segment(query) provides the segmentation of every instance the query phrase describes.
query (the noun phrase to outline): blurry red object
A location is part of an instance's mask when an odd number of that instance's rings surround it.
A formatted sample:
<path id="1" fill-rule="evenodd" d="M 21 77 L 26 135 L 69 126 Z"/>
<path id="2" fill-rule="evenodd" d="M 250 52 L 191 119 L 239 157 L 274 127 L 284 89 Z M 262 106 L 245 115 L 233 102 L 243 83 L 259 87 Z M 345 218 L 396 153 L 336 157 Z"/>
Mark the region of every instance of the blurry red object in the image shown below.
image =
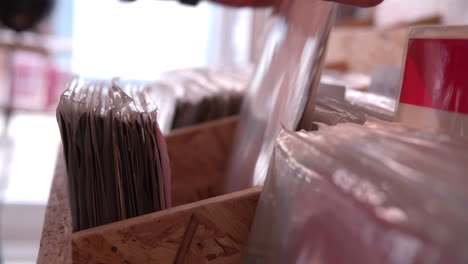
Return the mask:
<path id="1" fill-rule="evenodd" d="M 60 67 L 53 63 L 49 63 L 47 71 L 47 96 L 46 101 L 44 106 L 46 109 L 50 109 L 55 110 L 56 107 L 59 101 L 60 95 L 64 92 L 67 87 L 67 85 L 70 80 L 72 76 L 70 72 Z"/>
<path id="2" fill-rule="evenodd" d="M 456 112 L 468 114 L 468 40 L 464 39 L 410 39 L 408 45 L 408 51 L 401 95 L 400 102 L 452 112 Z"/>
<path id="3" fill-rule="evenodd" d="M 49 58 L 41 55 L 24 52 L 18 52 L 13 57 L 12 84 L 13 82 L 13 107 L 17 109 L 23 109 L 37 111 L 47 111 L 55 108 L 61 93 L 66 87 L 66 85 L 71 76 L 69 72 L 60 68 Z"/>
<path id="4" fill-rule="evenodd" d="M 468 27 L 440 27 L 436 28 L 417 28 L 411 32 L 408 42 L 406 60 L 403 76 L 397 120 L 411 126 L 442 131 L 459 135 L 466 135 L 468 127 L 468 78 L 467 74 L 468 70 Z"/>

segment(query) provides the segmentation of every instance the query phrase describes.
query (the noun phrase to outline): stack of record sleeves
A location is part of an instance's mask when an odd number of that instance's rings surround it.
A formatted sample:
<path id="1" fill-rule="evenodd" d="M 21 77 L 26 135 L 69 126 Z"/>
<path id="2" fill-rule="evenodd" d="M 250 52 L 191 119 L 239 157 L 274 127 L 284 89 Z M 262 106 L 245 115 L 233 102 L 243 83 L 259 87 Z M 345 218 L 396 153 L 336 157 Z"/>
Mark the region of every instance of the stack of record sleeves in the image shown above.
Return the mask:
<path id="1" fill-rule="evenodd" d="M 173 116 L 172 129 L 176 129 L 239 114 L 245 89 L 250 79 L 251 68 L 249 67 L 242 69 L 223 67 L 218 67 L 214 68 L 199 68 L 185 69 L 168 72 L 163 75 L 158 82 L 168 85 L 176 95 L 176 101 L 175 112 Z"/>
<path id="2" fill-rule="evenodd" d="M 73 226 L 73 230 L 77 231 L 165 209 L 171 206 L 170 181 L 170 170 L 166 144 L 157 122 L 157 108 L 144 90 L 130 89 L 125 93 L 113 81 L 105 81 L 74 79 L 61 97 L 57 110 L 57 118 L 62 136 L 63 150 L 66 163 L 69 195 Z"/>

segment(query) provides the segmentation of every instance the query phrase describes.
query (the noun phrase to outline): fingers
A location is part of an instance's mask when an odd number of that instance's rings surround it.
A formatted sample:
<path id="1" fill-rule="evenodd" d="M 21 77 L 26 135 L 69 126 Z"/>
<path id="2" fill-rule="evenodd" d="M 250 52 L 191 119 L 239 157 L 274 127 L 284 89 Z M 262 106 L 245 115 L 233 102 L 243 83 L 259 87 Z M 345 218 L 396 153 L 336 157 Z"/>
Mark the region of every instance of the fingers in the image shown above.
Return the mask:
<path id="1" fill-rule="evenodd" d="M 330 1 L 344 4 L 357 6 L 360 7 L 371 7 L 379 4 L 384 1 L 382 0 L 324 0 L 326 1 Z"/>
<path id="2" fill-rule="evenodd" d="M 230 6 L 243 7 L 243 6 L 260 7 L 271 6 L 277 1 L 275 0 L 210 0 L 221 4 L 222 4 Z"/>
<path id="3" fill-rule="evenodd" d="M 225 5 L 232 6 L 240 7 L 245 6 L 259 7 L 266 6 L 270 6 L 274 4 L 274 3 L 279 0 L 210 0 L 212 1 L 220 3 Z M 382 0 L 324 0 L 326 1 L 330 1 L 344 4 L 357 6 L 360 7 L 369 7 L 374 6 L 379 4 L 384 1 Z"/>

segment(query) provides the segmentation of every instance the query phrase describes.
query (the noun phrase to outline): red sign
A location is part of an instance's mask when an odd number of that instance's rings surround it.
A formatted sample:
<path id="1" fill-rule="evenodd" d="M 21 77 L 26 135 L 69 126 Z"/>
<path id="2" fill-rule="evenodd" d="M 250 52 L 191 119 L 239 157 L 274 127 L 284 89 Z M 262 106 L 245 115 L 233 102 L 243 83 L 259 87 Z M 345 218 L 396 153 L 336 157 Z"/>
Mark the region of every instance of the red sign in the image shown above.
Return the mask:
<path id="1" fill-rule="evenodd" d="M 400 103 L 415 105 L 453 112 L 468 114 L 468 39 L 409 39 L 404 75 L 400 98 Z"/>

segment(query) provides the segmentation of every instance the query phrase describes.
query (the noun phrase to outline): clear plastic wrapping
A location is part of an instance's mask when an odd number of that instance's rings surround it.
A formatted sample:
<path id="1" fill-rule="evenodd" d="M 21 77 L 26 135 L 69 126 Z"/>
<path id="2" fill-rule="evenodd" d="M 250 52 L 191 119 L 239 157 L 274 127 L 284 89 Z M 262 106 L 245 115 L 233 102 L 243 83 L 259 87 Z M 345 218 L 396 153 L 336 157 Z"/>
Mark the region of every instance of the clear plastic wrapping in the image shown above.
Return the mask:
<path id="1" fill-rule="evenodd" d="M 346 93 L 346 101 L 364 113 L 375 118 L 388 121 L 393 121 L 395 116 L 396 100 L 392 98 L 385 96 L 369 92 L 365 92 L 349 90 Z"/>
<path id="2" fill-rule="evenodd" d="M 170 181 L 170 170 L 166 144 L 157 122 L 157 108 L 143 88 L 133 85 L 125 94 L 115 82 L 91 80 L 74 79 L 61 97 L 57 110 L 57 118 L 60 128 L 66 165 L 73 230 L 77 231 L 165 209 L 171 206 Z"/>
<path id="3" fill-rule="evenodd" d="M 407 264 L 468 263 L 468 232 L 466 228 L 468 221 L 468 213 L 464 209 L 468 201 L 467 187 L 468 156 L 466 139 L 408 129 L 398 125 L 380 122 L 376 123 L 369 122 L 366 126 L 351 124 L 339 124 L 333 127 L 321 126 L 317 132 L 282 132 L 277 141 L 273 162 L 258 206 L 243 263 L 358 263 Z"/>
<path id="4" fill-rule="evenodd" d="M 177 101 L 176 95 L 174 89 L 168 84 L 164 82 L 160 81 L 147 82 L 143 81 L 139 81 L 119 80 L 117 83 L 122 89 L 125 92 L 129 92 L 133 90 L 139 93 L 146 93 L 151 99 L 158 108 L 157 119 L 158 124 L 163 134 L 165 135 L 169 134 L 172 129 L 172 125 L 175 114 L 176 109 Z"/>
<path id="5" fill-rule="evenodd" d="M 228 175 L 227 192 L 236 191 L 255 185 L 262 185 L 270 162 L 275 140 L 283 126 L 288 129 L 293 130 L 301 126 L 301 119 L 310 124 L 315 106 L 315 97 L 319 82 L 322 64 L 329 32 L 334 20 L 335 4 L 317 0 L 277 1 L 264 43 L 263 53 L 257 65 L 255 74 L 246 93 L 241 112 L 241 118 L 237 132 L 235 146 Z"/>
<path id="6" fill-rule="evenodd" d="M 364 124 L 367 120 L 367 116 L 363 113 L 348 103 L 326 98 L 317 98 L 316 107 L 313 119 L 311 121 L 318 123 L 322 123 L 330 126 L 339 124 L 340 123 L 349 123 Z"/>

